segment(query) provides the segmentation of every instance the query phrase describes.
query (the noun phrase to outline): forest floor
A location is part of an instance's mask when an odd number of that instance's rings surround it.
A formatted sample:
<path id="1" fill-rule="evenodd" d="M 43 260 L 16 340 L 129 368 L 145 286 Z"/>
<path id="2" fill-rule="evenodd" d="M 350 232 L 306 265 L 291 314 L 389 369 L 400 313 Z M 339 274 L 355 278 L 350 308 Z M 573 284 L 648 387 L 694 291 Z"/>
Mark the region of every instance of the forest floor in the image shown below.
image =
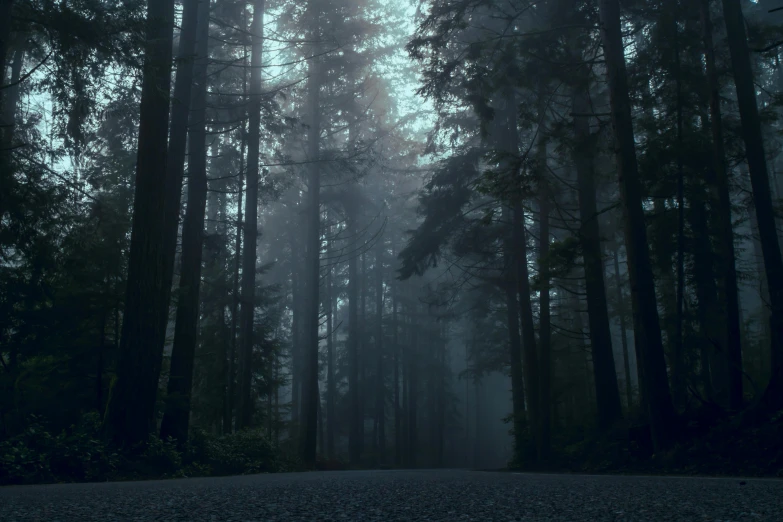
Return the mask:
<path id="1" fill-rule="evenodd" d="M 77 521 L 151 520 L 182 521 L 250 521 L 341 520 L 362 521 L 435 520 L 451 521 L 466 520 L 585 521 L 653 520 L 658 521 L 731 520 L 778 521 L 783 517 L 783 481 L 764 479 L 711 479 L 705 478 L 494 473 L 459 470 L 400 470 L 396 471 L 350 471 L 295 473 L 159 481 L 37 486 L 16 486 L 0 488 L 0 521 L 15 522 L 38 520 Z"/>

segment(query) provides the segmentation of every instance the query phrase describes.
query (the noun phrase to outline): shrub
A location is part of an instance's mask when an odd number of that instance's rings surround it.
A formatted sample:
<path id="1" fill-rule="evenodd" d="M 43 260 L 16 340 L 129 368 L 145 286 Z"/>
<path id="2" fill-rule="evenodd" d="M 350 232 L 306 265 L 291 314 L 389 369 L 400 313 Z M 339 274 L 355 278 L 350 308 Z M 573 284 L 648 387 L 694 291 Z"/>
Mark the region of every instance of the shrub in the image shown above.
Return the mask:
<path id="1" fill-rule="evenodd" d="M 212 436 L 201 430 L 197 430 L 191 435 L 186 458 L 189 463 L 205 466 L 215 475 L 247 474 L 279 471 L 281 467 L 279 453 L 267 439 L 260 430 L 243 430 L 238 432 L 217 437 Z"/>
<path id="2" fill-rule="evenodd" d="M 31 417 L 27 427 L 22 433 L 0 443 L 0 484 L 26 484 L 46 482 L 63 482 L 104 480 L 114 473 L 120 461 L 119 455 L 108 446 L 100 436 L 100 417 L 95 413 L 84 415 L 79 423 L 56 435 L 52 435 L 47 429 L 40 417 Z"/>

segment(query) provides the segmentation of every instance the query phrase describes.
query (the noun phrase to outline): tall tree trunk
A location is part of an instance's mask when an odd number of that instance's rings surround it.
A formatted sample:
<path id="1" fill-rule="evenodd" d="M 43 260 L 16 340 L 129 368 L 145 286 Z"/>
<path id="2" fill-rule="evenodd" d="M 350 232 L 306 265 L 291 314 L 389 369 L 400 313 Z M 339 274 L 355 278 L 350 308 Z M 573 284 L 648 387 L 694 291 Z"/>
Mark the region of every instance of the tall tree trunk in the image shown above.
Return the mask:
<path id="1" fill-rule="evenodd" d="M 303 357 L 302 408 L 302 418 L 300 440 L 302 460 L 306 466 L 312 468 L 316 462 L 318 389 L 319 321 L 319 302 L 320 258 L 320 164 L 318 163 L 320 142 L 320 90 L 321 86 L 320 65 L 317 59 L 311 59 L 309 66 L 309 78 L 308 92 L 310 116 L 308 135 L 308 153 L 310 160 L 308 176 L 308 194 L 306 210 L 307 220 L 307 239 L 305 260 L 306 306 L 304 313 L 305 331 L 303 337 L 302 353 Z M 315 35 L 319 35 L 320 13 L 315 12 Z"/>
<path id="2" fill-rule="evenodd" d="M 418 432 L 418 417 L 419 373 L 419 360 L 420 348 L 418 344 L 419 330 L 419 306 L 415 303 L 411 308 L 411 321 L 410 325 L 411 331 L 410 344 L 408 352 L 409 387 L 408 394 L 408 427 L 408 439 L 407 443 L 408 459 L 408 467 L 413 468 L 417 468 Z"/>
<path id="3" fill-rule="evenodd" d="M 156 430 L 155 411 L 164 344 L 169 290 L 165 288 L 166 259 L 163 229 L 166 189 L 168 120 L 171 79 L 174 16 L 174 0 L 149 1 L 146 24 L 145 60 L 143 73 L 133 213 L 125 304 L 116 379 L 111 395 L 106 426 L 112 437 L 119 444 L 129 446 L 145 441 Z"/>
<path id="4" fill-rule="evenodd" d="M 676 106 L 676 120 L 677 194 L 678 215 L 677 238 L 677 259 L 676 263 L 677 275 L 675 321 L 675 337 L 673 345 L 672 369 L 673 399 L 676 408 L 684 408 L 686 399 L 686 389 L 685 358 L 683 340 L 683 317 L 685 285 L 685 216 L 683 150 L 683 105 L 681 59 L 680 53 L 679 30 L 677 21 L 673 19 L 672 27 L 674 34 L 673 40 L 675 60 Z"/>
<path id="5" fill-rule="evenodd" d="M 625 318 L 625 312 L 623 286 L 619 264 L 619 247 L 616 241 L 612 241 L 613 247 L 613 259 L 617 306 L 620 326 L 620 330 L 623 355 L 626 401 L 629 412 L 633 405 L 633 393 L 627 333 L 627 326 Z"/>
<path id="6" fill-rule="evenodd" d="M 12 125 L 16 114 L 11 114 L 7 109 L 7 98 L 10 94 L 6 86 L 14 81 L 6 82 L 7 61 L 11 42 L 11 25 L 14 0 L 0 0 L 0 125 Z M 4 137 L 0 141 L 0 223 L 3 219 L 7 206 L 6 199 L 12 185 L 12 171 L 9 163 L 10 157 L 10 148 L 6 142 L 7 131 L 0 133 Z"/>
<path id="7" fill-rule="evenodd" d="M 513 458 L 521 462 L 525 449 L 524 445 L 526 421 L 525 417 L 526 413 L 522 359 L 522 344 L 520 330 L 520 319 L 517 278 L 518 276 L 516 256 L 520 250 L 514 241 L 519 239 L 510 213 L 504 204 L 503 211 L 503 221 L 509 223 L 504 239 L 503 257 L 505 277 L 502 283 L 505 295 L 507 314 L 507 327 L 508 331 L 512 400 L 513 428 Z"/>
<path id="8" fill-rule="evenodd" d="M 725 322 L 721 320 L 723 334 L 716 341 L 723 351 L 718 356 L 723 360 L 720 365 L 726 368 L 726 381 L 723 385 L 728 391 L 726 404 L 733 408 L 740 408 L 743 398 L 742 384 L 741 329 L 739 299 L 731 211 L 731 199 L 729 189 L 729 179 L 725 151 L 720 100 L 720 88 L 713 41 L 713 32 L 710 14 L 709 0 L 699 0 L 699 7 L 702 25 L 707 78 L 709 89 L 710 121 L 712 140 L 713 162 L 712 169 L 707 171 L 715 222 L 717 251 L 715 258 L 718 264 L 718 303 L 724 303 Z"/>
<path id="9" fill-rule="evenodd" d="M 394 368 L 393 372 L 394 390 L 394 421 L 395 443 L 395 466 L 402 467 L 402 440 L 401 417 L 400 392 L 400 351 L 399 340 L 398 317 L 398 299 L 397 292 L 398 284 L 393 278 L 391 282 L 392 288 L 392 338 L 394 354 Z"/>
<path id="10" fill-rule="evenodd" d="M 760 120 L 756 103 L 756 94 L 740 0 L 722 0 L 724 15 L 741 120 L 742 133 L 745 144 L 747 160 L 767 279 L 769 283 L 773 330 L 771 365 L 772 372 L 770 381 L 762 401 L 767 407 L 776 408 L 783 404 L 783 320 L 783 263 L 776 228 Z M 730 365 L 741 366 L 741 353 L 729 353 Z"/>
<path id="11" fill-rule="evenodd" d="M 199 297 L 201 276 L 205 212 L 207 193 L 206 105 L 209 25 L 209 2 L 202 0 L 198 15 L 198 36 L 197 63 L 195 68 L 189 136 L 188 193 L 186 213 L 183 224 L 181 265 L 178 302 L 166 401 L 160 435 L 163 440 L 173 437 L 180 448 L 184 448 L 188 435 L 194 363 L 198 335 L 200 303 Z"/>
<path id="12" fill-rule="evenodd" d="M 359 384 L 359 356 L 358 352 L 359 338 L 358 310 L 359 300 L 359 294 L 358 261 L 355 255 L 351 255 L 348 262 L 348 301 L 349 312 L 348 323 L 348 376 L 350 419 L 349 424 L 349 458 L 351 465 L 358 466 L 361 458 L 361 439 L 363 430 L 360 407 Z M 356 212 L 351 201 L 347 210 L 346 220 L 348 237 L 355 237 L 357 226 L 357 219 Z"/>
<path id="13" fill-rule="evenodd" d="M 527 257 L 527 244 L 526 231 L 524 223 L 524 213 L 521 202 L 516 202 L 513 209 L 513 228 L 517 270 L 517 280 L 520 308 L 523 353 L 524 365 L 524 388 L 527 396 L 528 422 L 533 440 L 538 449 L 540 392 L 539 369 L 539 358 L 535 335 Z"/>
<path id="14" fill-rule="evenodd" d="M 599 0 L 602 36 L 610 96 L 610 103 L 617 150 L 617 159 L 621 199 L 626 224 L 625 233 L 632 301 L 635 321 L 634 331 L 637 349 L 642 356 L 644 370 L 642 377 L 654 445 L 656 450 L 670 447 L 673 442 L 675 415 L 670 393 L 661 335 L 642 199 L 642 187 L 639 177 L 626 69 L 618 0 Z"/>
<path id="15" fill-rule="evenodd" d="M 245 163 L 246 132 L 243 122 L 241 133 L 240 160 L 240 166 L 237 195 L 237 212 L 235 246 L 232 293 L 231 328 L 227 363 L 228 373 L 226 378 L 227 384 L 224 417 L 224 433 L 231 433 L 234 425 L 234 408 L 236 400 L 236 372 L 238 327 L 239 323 L 240 283 L 241 248 L 243 225 L 242 204 Z"/>
<path id="16" fill-rule="evenodd" d="M 584 261 L 589 329 L 591 344 L 599 429 L 605 430 L 622 417 L 622 411 L 615 367 L 606 293 L 596 195 L 594 158 L 595 140 L 590 131 L 589 116 L 589 78 L 587 66 L 580 65 L 577 80 L 572 93 L 573 126 L 575 136 L 574 159 L 577 175 L 578 194 L 581 224 L 579 237 Z M 621 317 L 621 328 L 624 328 L 624 318 Z M 632 400 L 628 393 L 629 406 Z M 627 355 L 627 344 L 623 348 Z M 626 372 L 626 382 L 630 378 Z"/>
<path id="17" fill-rule="evenodd" d="M 254 329 L 257 245 L 258 231 L 258 201 L 261 103 L 262 85 L 262 61 L 265 0 L 254 0 L 252 25 L 250 29 L 252 46 L 251 55 L 251 71 L 248 106 L 249 116 L 246 202 L 246 217 L 244 225 L 244 248 L 242 260 L 242 276 L 239 362 L 237 416 L 237 429 L 250 427 L 253 412 L 252 389 L 252 357 L 254 341 Z"/>
<path id="18" fill-rule="evenodd" d="M 375 414 L 377 425 L 377 441 L 379 454 L 382 461 L 384 460 L 386 445 L 385 420 L 385 404 L 386 394 L 383 359 L 384 354 L 383 331 L 383 312 L 384 306 L 383 283 L 383 256 L 384 246 L 383 237 L 377 239 L 378 243 L 376 250 L 375 268 L 376 304 L 376 329 L 375 336 L 376 340 L 375 345 L 377 359 L 376 392 L 376 403 Z"/>
<path id="19" fill-rule="evenodd" d="M 333 269 L 331 265 L 328 268 L 326 280 L 326 297 L 325 302 L 326 306 L 327 346 L 327 396 L 326 400 L 327 404 L 326 450 L 329 458 L 332 459 L 335 457 L 335 431 L 337 423 L 335 407 L 336 394 L 335 367 L 334 332 L 333 326 L 334 316 L 334 312 L 336 308 L 333 287 Z M 327 258 L 331 264 L 333 256 L 332 242 L 329 238 L 327 245 Z M 331 228 L 327 235 L 331 238 Z"/>
<path id="20" fill-rule="evenodd" d="M 192 105 L 198 109 L 191 101 L 193 95 L 192 88 L 194 81 L 194 60 L 200 12 L 209 13 L 209 0 L 185 0 L 183 4 L 182 24 L 176 61 L 177 65 L 171 111 L 171 119 L 169 127 L 168 160 L 166 170 L 163 233 L 164 277 L 163 283 L 165 298 L 166 313 L 162 327 L 165 331 L 168 322 L 170 295 L 173 278 L 181 206 L 183 178 L 188 134 L 189 116 Z"/>
<path id="21" fill-rule="evenodd" d="M 539 421 L 538 451 L 540 459 L 544 461 L 548 460 L 551 447 L 551 394 L 552 381 L 551 368 L 552 364 L 551 341 L 551 324 L 550 293 L 549 289 L 550 281 L 548 264 L 549 246 L 549 217 L 550 209 L 549 194 L 544 177 L 544 171 L 546 164 L 546 144 L 544 140 L 539 146 L 538 152 L 541 172 L 539 182 L 543 184 L 540 189 L 539 210 L 539 278 L 541 286 L 540 290 L 539 313 L 539 370 L 540 374 Z"/>

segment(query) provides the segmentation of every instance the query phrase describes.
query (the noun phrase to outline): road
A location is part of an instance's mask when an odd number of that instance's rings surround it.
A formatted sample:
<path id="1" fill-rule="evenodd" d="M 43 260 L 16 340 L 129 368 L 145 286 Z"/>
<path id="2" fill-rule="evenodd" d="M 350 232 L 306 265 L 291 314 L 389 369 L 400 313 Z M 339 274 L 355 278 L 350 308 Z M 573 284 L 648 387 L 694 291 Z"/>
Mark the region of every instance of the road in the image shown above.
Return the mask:
<path id="1" fill-rule="evenodd" d="M 465 520 L 498 521 L 740 521 L 783 521 L 783 481 L 773 480 L 526 474 L 454 470 L 417 470 L 413 471 L 379 471 L 323 472 L 137 482 L 15 487 L 0 488 L 0 520 L 4 522 L 25 521 L 59 522 L 74 521 L 349 521 L 456 521 Z"/>

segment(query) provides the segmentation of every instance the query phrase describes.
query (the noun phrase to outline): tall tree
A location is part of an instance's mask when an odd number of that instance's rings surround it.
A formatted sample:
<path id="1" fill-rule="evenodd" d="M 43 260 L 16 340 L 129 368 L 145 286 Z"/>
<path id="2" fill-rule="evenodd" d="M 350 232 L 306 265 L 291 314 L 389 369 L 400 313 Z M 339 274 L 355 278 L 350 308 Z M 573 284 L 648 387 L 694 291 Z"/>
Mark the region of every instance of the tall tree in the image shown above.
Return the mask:
<path id="1" fill-rule="evenodd" d="M 622 207 L 625 220 L 625 233 L 634 320 L 635 343 L 642 371 L 640 375 L 655 448 L 667 448 L 674 442 L 675 414 L 670 393 L 655 293 L 655 289 L 642 201 L 642 189 L 639 177 L 625 58 L 618 0 L 599 0 L 602 36 L 610 98 L 611 113 L 617 152 L 617 163 Z"/>
<path id="2" fill-rule="evenodd" d="M 309 62 L 308 109 L 310 114 L 307 145 L 309 162 L 308 173 L 306 215 L 306 242 L 305 275 L 306 287 L 303 348 L 304 380 L 302 384 L 302 396 L 303 402 L 300 440 L 302 460 L 306 466 L 313 467 L 316 461 L 317 421 L 319 399 L 318 376 L 319 335 L 319 307 L 321 234 L 320 225 L 320 166 L 319 162 L 321 123 L 320 93 L 322 80 L 319 60 L 316 51 Z M 320 3 L 316 0 L 309 3 L 313 26 L 312 36 L 316 41 L 320 36 Z"/>
<path id="3" fill-rule="evenodd" d="M 248 139 L 247 178 L 244 231 L 244 248 L 242 260 L 242 283 L 241 298 L 239 370 L 238 378 L 237 429 L 248 428 L 251 424 L 253 410 L 252 399 L 252 356 L 255 339 L 254 327 L 256 303 L 256 280 L 258 221 L 258 195 L 260 179 L 259 170 L 262 81 L 262 64 L 265 0 L 254 0 L 252 25 L 250 29 L 252 46 L 251 51 L 251 71 L 248 106 Z"/>
<path id="4" fill-rule="evenodd" d="M 168 122 L 171 81 L 174 16 L 174 0 L 149 1 L 146 23 L 146 33 L 134 199 L 126 295 L 116 381 L 112 389 L 107 418 L 107 427 L 116 441 L 126 445 L 144 442 L 155 429 L 155 408 L 165 335 L 165 318 L 168 312 L 163 226 L 165 215 Z"/>
<path id="5" fill-rule="evenodd" d="M 188 436 L 194 362 L 199 328 L 200 292 L 205 211 L 207 191 L 206 107 L 209 25 L 209 0 L 201 0 L 198 12 L 197 62 L 195 67 L 189 137 L 188 191 L 187 208 L 183 224 L 181 265 L 177 311 L 165 410 L 161 425 L 161 439 L 173 437 L 183 448 Z"/>
<path id="6" fill-rule="evenodd" d="M 756 99 L 756 90 L 749 52 L 744 18 L 740 0 L 722 0 L 728 42 L 741 122 L 742 134 L 749 171 L 756 217 L 770 296 L 772 339 L 771 379 L 764 397 L 764 403 L 773 407 L 783 406 L 783 261 L 775 221 L 775 216 L 764 148 L 764 142 Z M 741 353 L 730 353 L 730 364 L 741 364 Z"/>

